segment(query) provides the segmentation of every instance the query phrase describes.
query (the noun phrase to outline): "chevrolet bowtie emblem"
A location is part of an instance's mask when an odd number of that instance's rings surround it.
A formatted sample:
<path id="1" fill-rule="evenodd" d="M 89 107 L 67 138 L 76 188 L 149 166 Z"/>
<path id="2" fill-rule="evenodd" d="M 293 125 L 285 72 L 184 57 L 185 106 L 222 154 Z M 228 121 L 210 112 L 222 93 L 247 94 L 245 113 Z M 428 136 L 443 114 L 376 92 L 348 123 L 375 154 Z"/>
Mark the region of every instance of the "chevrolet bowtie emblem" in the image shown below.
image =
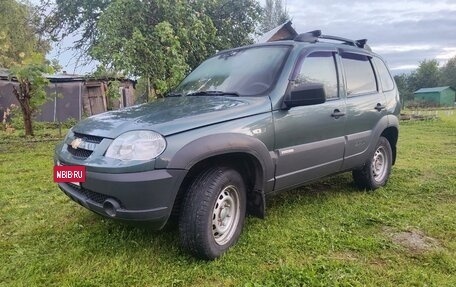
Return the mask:
<path id="1" fill-rule="evenodd" d="M 71 143 L 71 147 L 74 149 L 78 149 L 78 148 L 81 144 L 82 143 L 82 139 L 81 138 L 78 138 L 74 139 Z"/>

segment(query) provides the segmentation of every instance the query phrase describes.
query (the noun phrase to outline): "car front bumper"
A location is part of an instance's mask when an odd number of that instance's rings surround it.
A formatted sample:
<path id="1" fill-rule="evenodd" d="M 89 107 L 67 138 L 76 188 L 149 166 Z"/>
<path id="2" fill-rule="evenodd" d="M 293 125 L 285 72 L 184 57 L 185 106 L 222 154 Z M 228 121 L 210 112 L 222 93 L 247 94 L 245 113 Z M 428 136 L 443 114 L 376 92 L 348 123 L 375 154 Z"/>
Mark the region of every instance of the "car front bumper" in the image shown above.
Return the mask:
<path id="1" fill-rule="evenodd" d="M 155 229 L 161 229 L 166 223 L 171 212 L 177 192 L 185 176 L 187 171 L 183 170 L 155 170 L 146 172 L 115 174 L 99 173 L 87 171 L 86 176 L 86 181 L 79 186 L 71 183 L 59 183 L 59 188 L 68 196 L 73 200 L 90 210 L 106 217 L 131 221 L 149 221 Z"/>

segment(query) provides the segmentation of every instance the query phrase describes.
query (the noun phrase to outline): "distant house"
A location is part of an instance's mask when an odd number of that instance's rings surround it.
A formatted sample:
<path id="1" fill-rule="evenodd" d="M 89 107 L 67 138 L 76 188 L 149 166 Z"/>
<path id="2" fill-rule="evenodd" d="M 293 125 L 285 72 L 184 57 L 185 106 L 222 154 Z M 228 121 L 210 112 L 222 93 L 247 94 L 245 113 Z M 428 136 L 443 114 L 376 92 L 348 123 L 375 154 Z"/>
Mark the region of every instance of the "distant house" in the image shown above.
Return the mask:
<path id="1" fill-rule="evenodd" d="M 256 40 L 257 43 L 261 43 L 268 42 L 283 40 L 290 40 L 295 38 L 298 34 L 292 26 L 292 24 L 291 20 L 290 20 L 286 22 L 269 31 L 265 33 Z"/>
<path id="2" fill-rule="evenodd" d="M 456 89 L 452 87 L 448 86 L 443 87 L 423 88 L 418 90 L 414 92 L 414 101 L 421 102 L 433 106 L 452 107 L 455 105 L 456 95 Z"/>
<path id="3" fill-rule="evenodd" d="M 124 78 L 100 78 L 88 77 L 77 75 L 70 75 L 65 73 L 63 74 L 46 76 L 50 82 L 49 86 L 46 90 L 50 99 L 41 107 L 40 111 L 36 116 L 36 120 L 49 122 L 64 121 L 71 118 L 79 120 L 84 116 L 89 116 L 123 107 L 134 105 L 136 101 L 134 94 L 134 90 L 136 81 Z M 18 105 L 19 104 L 13 94 L 13 87 L 19 85 L 15 79 L 9 79 L 7 70 L 2 69 L 0 72 L 0 108 L 6 109 L 12 104 Z M 106 93 L 109 83 L 113 81 L 120 81 L 119 96 L 113 99 L 108 99 Z"/>

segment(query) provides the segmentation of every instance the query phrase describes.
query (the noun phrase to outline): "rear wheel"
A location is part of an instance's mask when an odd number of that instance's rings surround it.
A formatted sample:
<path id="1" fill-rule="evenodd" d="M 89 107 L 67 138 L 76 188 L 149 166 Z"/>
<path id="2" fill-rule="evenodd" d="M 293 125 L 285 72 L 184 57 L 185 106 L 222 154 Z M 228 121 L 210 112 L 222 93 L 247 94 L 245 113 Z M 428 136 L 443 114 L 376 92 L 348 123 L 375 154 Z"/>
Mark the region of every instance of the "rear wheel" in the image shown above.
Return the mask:
<path id="1" fill-rule="evenodd" d="M 181 245 L 192 254 L 205 259 L 213 259 L 218 257 L 235 244 L 239 237 L 244 223 L 246 208 L 246 190 L 244 181 L 241 175 L 235 169 L 224 167 L 215 167 L 207 170 L 198 176 L 191 185 L 185 197 L 179 219 L 179 229 Z"/>
<path id="2" fill-rule="evenodd" d="M 380 137 L 374 152 L 368 161 L 361 169 L 355 170 L 352 172 L 354 181 L 356 185 L 362 189 L 367 189 L 374 190 L 386 184 L 389 178 L 391 172 L 392 162 L 392 150 L 389 142 L 385 137 Z"/>

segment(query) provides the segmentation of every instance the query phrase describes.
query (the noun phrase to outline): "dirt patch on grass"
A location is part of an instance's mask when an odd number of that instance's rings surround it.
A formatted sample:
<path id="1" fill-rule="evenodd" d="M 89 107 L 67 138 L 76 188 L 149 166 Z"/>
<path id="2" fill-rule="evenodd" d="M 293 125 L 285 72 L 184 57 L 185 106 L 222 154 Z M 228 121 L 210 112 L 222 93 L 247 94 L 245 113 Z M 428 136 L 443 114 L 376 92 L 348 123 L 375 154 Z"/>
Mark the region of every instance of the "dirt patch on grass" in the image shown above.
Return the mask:
<path id="1" fill-rule="evenodd" d="M 432 250 L 438 248 L 440 245 L 438 240 L 434 238 L 428 236 L 423 232 L 417 229 L 413 229 L 406 231 L 398 231 L 393 229 L 389 227 L 384 227 L 383 231 L 392 241 L 394 243 L 404 247 L 413 252 L 419 253 Z"/>

